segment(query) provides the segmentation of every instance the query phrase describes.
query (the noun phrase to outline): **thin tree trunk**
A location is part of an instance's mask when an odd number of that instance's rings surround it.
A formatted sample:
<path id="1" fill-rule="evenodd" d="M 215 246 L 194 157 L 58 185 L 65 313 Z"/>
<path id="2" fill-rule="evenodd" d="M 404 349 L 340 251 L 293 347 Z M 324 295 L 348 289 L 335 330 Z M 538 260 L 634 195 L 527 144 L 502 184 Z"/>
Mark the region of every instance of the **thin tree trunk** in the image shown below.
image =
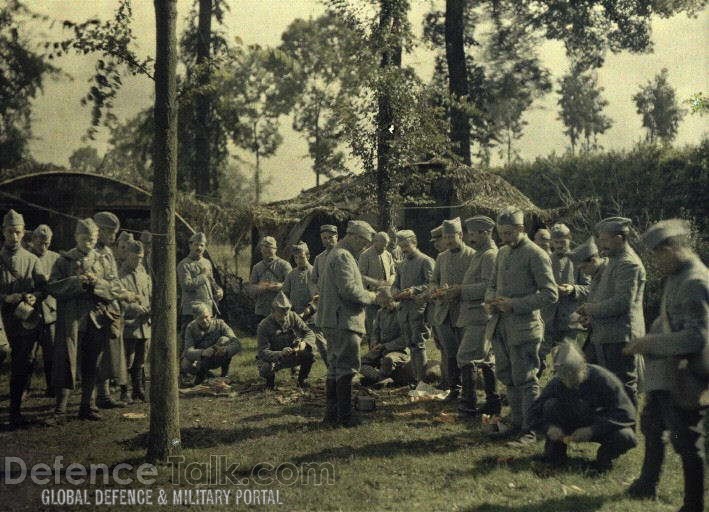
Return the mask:
<path id="1" fill-rule="evenodd" d="M 153 461 L 164 461 L 181 451 L 180 438 L 176 339 L 177 335 L 177 317 L 175 211 L 177 183 L 177 123 L 176 78 L 177 47 L 176 36 L 177 0 L 154 0 L 156 24 L 155 100 L 154 111 L 155 132 L 154 137 L 154 171 L 151 218 L 152 244 L 154 283 L 152 302 L 152 325 L 153 341 L 151 345 L 150 427 L 148 439 L 147 459 Z"/>
<path id="2" fill-rule="evenodd" d="M 464 12 L 465 0 L 446 0 L 445 25 L 445 34 L 446 56 L 448 71 L 449 92 L 455 102 L 465 101 L 469 100 L 469 90 L 465 57 L 464 38 Z M 463 109 L 453 105 L 451 109 L 451 119 L 450 135 L 454 152 L 461 157 L 465 164 L 471 165 L 470 136 L 470 124 L 467 112 Z"/>
<path id="3" fill-rule="evenodd" d="M 212 188 L 211 180 L 212 176 L 210 154 L 210 124 L 211 94 L 206 90 L 210 80 L 211 23 L 212 19 L 212 0 L 199 0 L 199 10 L 197 44 L 198 91 L 195 97 L 195 152 L 192 172 L 194 177 L 197 194 L 207 196 L 211 194 Z"/>
<path id="4" fill-rule="evenodd" d="M 260 205 L 261 197 L 261 188 L 260 165 L 260 154 L 258 141 L 257 126 L 256 121 L 253 125 L 254 143 L 253 147 L 255 154 L 256 163 L 254 176 L 255 184 L 255 203 Z"/>

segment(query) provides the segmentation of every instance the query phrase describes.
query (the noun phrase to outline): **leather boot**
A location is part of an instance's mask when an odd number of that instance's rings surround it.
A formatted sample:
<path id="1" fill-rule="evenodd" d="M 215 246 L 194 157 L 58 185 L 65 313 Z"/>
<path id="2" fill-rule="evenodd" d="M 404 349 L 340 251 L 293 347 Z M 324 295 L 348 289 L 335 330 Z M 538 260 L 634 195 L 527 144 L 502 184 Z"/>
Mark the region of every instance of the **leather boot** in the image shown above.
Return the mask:
<path id="1" fill-rule="evenodd" d="M 352 384 L 353 374 L 341 377 L 337 381 L 336 387 L 337 399 L 337 418 L 340 425 L 347 428 L 357 426 L 360 422 L 359 418 L 353 413 L 352 406 Z"/>
<path id="2" fill-rule="evenodd" d="M 477 407 L 477 403 L 475 379 L 475 370 L 473 365 L 465 365 L 461 370 L 461 381 L 462 385 L 461 394 L 458 407 L 459 412 L 468 415 L 476 415 L 480 413 L 480 411 Z"/>
<path id="3" fill-rule="evenodd" d="M 337 424 L 337 414 L 338 410 L 337 405 L 337 388 L 336 379 L 326 379 L 326 405 L 325 416 L 322 421 L 323 426 L 333 426 Z"/>
<path id="4" fill-rule="evenodd" d="M 497 392 L 496 380 L 493 363 L 482 363 L 481 368 L 483 377 L 484 389 L 486 397 L 486 402 L 480 407 L 481 413 L 492 415 L 500 415 L 502 405 L 500 396 Z"/>
<path id="5" fill-rule="evenodd" d="M 136 371 L 133 371 L 131 376 L 132 378 L 132 399 L 138 401 L 145 402 L 146 400 L 143 384 L 142 371 L 142 367 Z"/>
<path id="6" fill-rule="evenodd" d="M 268 390 L 274 390 L 275 388 L 275 373 L 266 377 L 266 381 L 265 388 Z"/>
<path id="7" fill-rule="evenodd" d="M 92 397 L 94 390 L 94 383 L 92 379 L 83 379 L 81 385 L 81 401 L 78 415 L 79 419 L 91 421 L 98 421 L 102 419 L 101 415 L 94 411 L 92 407 Z"/>
<path id="8" fill-rule="evenodd" d="M 448 385 L 449 393 L 444 400 L 446 402 L 451 402 L 459 398 L 460 392 L 460 380 L 461 374 L 455 357 L 447 358 Z"/>
<path id="9" fill-rule="evenodd" d="M 309 387 L 307 380 L 310 373 L 313 362 L 306 362 L 301 364 L 298 373 L 297 383 L 298 387 L 304 389 Z"/>
<path id="10" fill-rule="evenodd" d="M 128 386 L 126 385 L 121 385 L 120 388 L 120 393 L 119 400 L 124 403 L 129 405 L 133 403 L 133 401 L 128 392 Z"/>
<path id="11" fill-rule="evenodd" d="M 682 463 L 684 478 L 684 503 L 680 510 L 688 512 L 697 512 L 704 511 L 704 476 L 705 472 L 704 463 L 698 455 L 691 458 L 683 457 Z"/>

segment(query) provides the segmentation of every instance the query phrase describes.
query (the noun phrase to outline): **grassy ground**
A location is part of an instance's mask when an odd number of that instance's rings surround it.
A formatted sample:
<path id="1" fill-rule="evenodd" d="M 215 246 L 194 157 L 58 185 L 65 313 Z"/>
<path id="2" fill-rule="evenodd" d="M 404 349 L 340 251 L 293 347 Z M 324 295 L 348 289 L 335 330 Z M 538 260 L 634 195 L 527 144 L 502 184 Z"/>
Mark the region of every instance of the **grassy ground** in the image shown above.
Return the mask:
<path id="1" fill-rule="evenodd" d="M 289 374 L 280 372 L 277 392 L 263 392 L 254 361 L 254 339 L 245 339 L 247 350 L 232 363 L 231 373 L 238 383 L 237 396 L 214 398 L 203 397 L 183 398 L 180 403 L 183 454 L 188 461 L 208 462 L 210 456 L 225 455 L 229 463 L 239 463 L 238 474 L 248 485 L 221 485 L 211 488 L 232 490 L 231 505 L 222 509 L 247 508 L 244 504 L 233 505 L 236 489 L 279 489 L 280 506 L 253 506 L 257 509 L 306 510 L 507 511 L 511 512 L 558 511 L 573 512 L 598 511 L 648 512 L 677 510 L 681 501 L 681 474 L 677 456 L 669 449 L 658 502 L 635 501 L 624 498 L 623 491 L 639 471 L 642 454 L 640 447 L 621 458 L 610 473 L 598 478 L 586 465 L 593 458 L 596 444 L 581 444 L 571 448 L 572 463 L 565 469 L 552 469 L 532 460 L 533 455 L 541 450 L 541 445 L 527 449 L 514 449 L 486 441 L 479 424 L 463 421 L 441 421 L 440 412 L 455 412 L 441 403 L 409 403 L 404 392 L 380 392 L 377 411 L 365 414 L 366 423 L 354 429 L 325 430 L 318 426 L 323 413 L 322 391 L 324 368 L 319 361 L 314 368 L 314 389 L 305 395 L 296 390 Z M 144 451 L 148 419 L 128 420 L 121 417 L 122 412 L 147 412 L 147 405 L 134 405 L 127 409 L 104 412 L 107 420 L 95 424 L 73 420 L 58 428 L 35 427 L 22 432 L 0 432 L 0 454 L 24 458 L 28 465 L 41 462 L 50 463 L 56 455 L 63 455 L 68 462 L 103 463 L 114 469 L 119 463 L 140 464 Z M 0 510 L 50 510 L 41 501 L 42 489 L 76 488 L 65 481 L 49 486 L 0 484 Z M 288 484 L 289 475 L 283 468 L 294 468 L 304 474 L 311 463 L 328 464 L 334 470 L 334 482 Z M 208 488 L 204 477 L 199 485 L 172 485 L 169 467 L 162 467 L 154 487 L 167 490 Z M 40 418 L 49 413 L 50 400 L 36 396 L 27 405 L 27 413 Z M 279 482 L 266 484 L 252 475 L 260 470 L 260 478 L 279 478 Z M 95 503 L 95 488 L 87 486 L 90 500 Z M 190 510 L 216 509 L 210 506 L 193 505 Z M 7 390 L 6 375 L 0 389 Z M 271 469 L 282 464 L 280 474 Z M 76 412 L 76 396 L 71 411 Z M 0 406 L 6 407 L 6 394 Z M 129 507 L 140 510 L 154 507 Z M 6 422 L 5 410 L 0 421 Z M 137 483 L 127 487 L 140 488 Z"/>

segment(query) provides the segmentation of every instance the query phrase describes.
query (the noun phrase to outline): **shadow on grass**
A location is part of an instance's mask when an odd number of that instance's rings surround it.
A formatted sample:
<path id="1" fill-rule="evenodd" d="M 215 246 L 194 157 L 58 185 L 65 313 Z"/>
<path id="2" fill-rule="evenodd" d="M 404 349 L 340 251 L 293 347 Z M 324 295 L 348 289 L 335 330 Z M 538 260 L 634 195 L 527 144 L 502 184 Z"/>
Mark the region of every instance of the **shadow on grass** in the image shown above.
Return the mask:
<path id="1" fill-rule="evenodd" d="M 485 475 L 503 468 L 515 473 L 527 472 L 531 472 L 541 477 L 544 477 L 566 473 L 584 474 L 593 468 L 592 460 L 578 457 L 569 457 L 565 463 L 557 466 L 542 462 L 537 458 L 539 454 L 534 454 L 521 457 L 488 456 L 477 460 L 470 469 L 470 474 L 481 475 Z"/>
<path id="2" fill-rule="evenodd" d="M 617 500 L 620 496 L 592 496 L 575 495 L 571 496 L 554 497 L 544 501 L 534 504 L 527 503 L 519 505 L 485 504 L 464 509 L 465 512 L 548 512 L 552 511 L 557 512 L 591 512 L 597 510 L 603 506 L 604 502 L 609 501 Z"/>

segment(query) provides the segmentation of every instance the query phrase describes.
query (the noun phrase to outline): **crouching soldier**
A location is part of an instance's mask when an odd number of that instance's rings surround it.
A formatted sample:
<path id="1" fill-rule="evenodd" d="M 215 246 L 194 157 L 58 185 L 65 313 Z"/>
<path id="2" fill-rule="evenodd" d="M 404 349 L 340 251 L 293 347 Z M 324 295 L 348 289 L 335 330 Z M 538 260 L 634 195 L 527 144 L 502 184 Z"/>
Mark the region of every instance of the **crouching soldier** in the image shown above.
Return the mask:
<path id="1" fill-rule="evenodd" d="M 212 317 L 211 306 L 201 302 L 197 302 L 192 305 L 193 321 L 188 324 L 185 330 L 184 347 L 181 364 L 181 371 L 183 378 L 188 374 L 196 375 L 195 384 L 201 383 L 207 376 L 210 369 L 221 368 L 223 377 L 227 375 L 232 357 L 241 351 L 241 344 L 230 327 L 223 320 Z"/>
<path id="2" fill-rule="evenodd" d="M 388 302 L 378 311 L 374 321 L 370 341 L 372 345 L 370 351 L 362 356 L 362 367 L 360 371 L 362 378 L 361 382 L 366 385 L 375 384 L 390 378 L 398 385 L 406 385 L 413 382 L 413 370 L 410 357 L 407 349 L 409 344 L 408 340 L 403 334 L 398 317 L 399 303 L 394 301 L 388 295 Z M 421 380 L 423 379 L 423 368 Z"/>
<path id="3" fill-rule="evenodd" d="M 529 409 L 529 420 L 531 428 L 539 434 L 546 437 L 543 460 L 556 465 L 563 463 L 566 457 L 567 443 L 572 442 L 596 442 L 600 444 L 594 465 L 598 471 L 609 471 L 614 460 L 638 444 L 634 430 L 636 410 L 619 379 L 607 369 L 586 362 L 582 354 L 574 343 L 564 342 L 556 351 L 554 358 L 555 375 Z"/>

